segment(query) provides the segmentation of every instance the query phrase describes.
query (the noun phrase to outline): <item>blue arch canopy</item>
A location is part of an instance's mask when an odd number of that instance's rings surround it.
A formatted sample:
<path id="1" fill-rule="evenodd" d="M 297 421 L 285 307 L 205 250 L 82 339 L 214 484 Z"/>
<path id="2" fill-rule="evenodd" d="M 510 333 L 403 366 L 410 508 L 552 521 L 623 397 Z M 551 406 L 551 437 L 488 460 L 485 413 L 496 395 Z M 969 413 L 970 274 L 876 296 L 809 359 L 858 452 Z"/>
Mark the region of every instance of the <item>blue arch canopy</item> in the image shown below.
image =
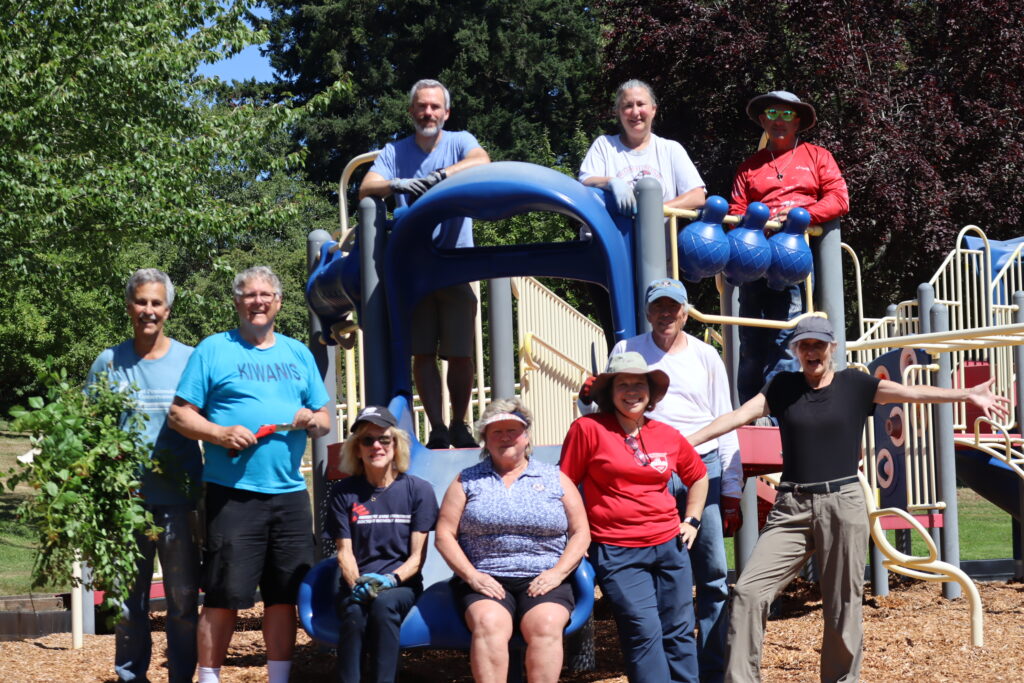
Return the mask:
<path id="1" fill-rule="evenodd" d="M 632 268 L 634 245 L 629 221 L 617 226 L 606 205 L 604 195 L 553 169 L 520 162 L 497 162 L 468 169 L 436 185 L 409 208 L 398 212 L 385 252 L 382 276 L 386 289 L 392 337 L 391 374 L 394 393 L 411 391 L 409 372 L 409 340 L 412 310 L 424 295 L 437 289 L 478 280 L 517 276 L 543 276 L 585 280 L 603 285 L 610 293 L 613 320 L 617 336 L 632 335 L 636 327 L 631 313 L 634 299 Z M 579 221 L 590 228 L 592 239 L 566 242 L 441 250 L 432 243 L 432 232 L 441 221 L 463 216 L 478 220 L 496 220 L 534 211 L 551 211 Z"/>

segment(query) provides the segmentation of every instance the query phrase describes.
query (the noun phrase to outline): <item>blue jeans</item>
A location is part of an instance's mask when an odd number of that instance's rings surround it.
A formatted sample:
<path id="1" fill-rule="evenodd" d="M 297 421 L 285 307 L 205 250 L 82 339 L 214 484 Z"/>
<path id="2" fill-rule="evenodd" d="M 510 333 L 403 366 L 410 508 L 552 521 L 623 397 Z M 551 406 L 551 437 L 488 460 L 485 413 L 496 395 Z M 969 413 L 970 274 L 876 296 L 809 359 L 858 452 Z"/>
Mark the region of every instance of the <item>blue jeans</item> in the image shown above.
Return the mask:
<path id="1" fill-rule="evenodd" d="M 678 539 L 674 538 L 660 545 L 644 547 L 622 547 L 595 542 L 591 544 L 589 555 L 602 592 L 611 601 L 626 665 L 628 680 L 632 683 L 697 682 L 698 666 L 695 640 L 691 574 L 689 560 Z"/>
<path id="2" fill-rule="evenodd" d="M 196 629 L 198 616 L 199 550 L 193 538 L 190 517 L 193 507 L 186 505 L 169 506 L 146 506 L 153 514 L 155 525 L 164 528 L 155 541 L 143 536 L 136 538 L 143 557 L 138 561 L 136 582 L 122 609 L 123 618 L 115 627 L 115 671 L 122 681 L 146 681 L 151 657 L 152 644 L 149 619 L 150 591 L 154 566 L 154 557 L 158 554 L 162 569 L 167 609 L 166 627 L 168 678 L 172 683 L 191 682 L 197 663 Z"/>
<path id="3" fill-rule="evenodd" d="M 787 347 L 793 331 L 739 326 L 740 351 L 737 386 L 740 402 L 744 403 L 757 394 L 767 381 L 780 371 L 798 370 L 798 365 Z M 764 278 L 739 287 L 739 316 L 748 318 L 787 321 L 803 312 L 803 298 L 799 285 L 792 285 L 781 291 L 769 288 Z"/>
<path id="4" fill-rule="evenodd" d="M 411 586 L 401 586 L 383 591 L 369 603 L 361 604 L 350 599 L 351 594 L 346 583 L 341 587 L 337 609 L 341 620 L 339 639 L 337 667 L 337 680 L 341 683 L 360 683 L 361 677 L 361 666 L 365 655 L 369 665 L 369 674 L 362 679 L 376 683 L 390 683 L 396 680 L 400 653 L 399 640 L 401 623 L 414 604 L 423 586 L 417 583 Z"/>
<path id="5" fill-rule="evenodd" d="M 699 532 L 689 553 L 696 590 L 697 647 L 701 683 L 720 683 L 724 678 L 726 641 L 728 626 L 728 612 L 725 608 L 729 595 L 727 579 L 728 569 L 724 543 L 720 505 L 720 496 L 722 468 L 718 450 L 714 449 L 701 456 L 707 469 L 709 486 Z M 677 500 L 680 517 L 684 516 L 688 488 L 673 474 L 670 485 Z"/>

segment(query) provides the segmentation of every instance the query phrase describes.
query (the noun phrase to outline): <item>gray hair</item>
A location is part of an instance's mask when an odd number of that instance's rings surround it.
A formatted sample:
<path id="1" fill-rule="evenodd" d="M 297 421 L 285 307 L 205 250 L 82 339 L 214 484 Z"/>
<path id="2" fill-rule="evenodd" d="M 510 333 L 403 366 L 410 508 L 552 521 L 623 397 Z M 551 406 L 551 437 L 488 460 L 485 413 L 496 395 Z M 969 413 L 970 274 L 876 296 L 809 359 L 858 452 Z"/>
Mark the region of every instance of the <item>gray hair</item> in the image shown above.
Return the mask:
<path id="1" fill-rule="evenodd" d="M 157 283 L 161 284 L 165 287 L 166 297 L 166 303 L 169 309 L 172 306 L 175 298 L 175 289 L 168 275 L 164 272 L 155 268 L 137 269 L 127 282 L 125 290 L 125 298 L 126 304 L 130 304 L 134 298 L 138 287 L 147 283 Z"/>
<path id="2" fill-rule="evenodd" d="M 237 274 L 233 281 L 232 287 L 234 298 L 242 298 L 244 285 L 251 280 L 257 279 L 262 280 L 268 283 L 274 288 L 275 292 L 279 298 L 282 294 L 282 289 L 280 280 L 276 274 L 267 266 L 253 266 Z"/>
<path id="3" fill-rule="evenodd" d="M 477 442 L 483 444 L 481 451 L 481 460 L 490 456 L 485 444 L 486 428 L 486 422 L 493 416 L 503 413 L 518 413 L 526 422 L 526 430 L 529 437 L 533 422 L 532 413 L 523 403 L 519 397 L 514 396 L 509 398 L 493 400 L 484 410 L 479 419 L 474 426 Z M 532 438 L 525 449 L 525 454 L 528 459 L 533 451 Z"/>
<path id="4" fill-rule="evenodd" d="M 616 91 L 614 110 L 618 112 L 623 97 L 627 90 L 635 88 L 642 88 L 646 90 L 651 100 L 652 106 L 657 106 L 657 99 L 651 86 L 647 83 L 638 79 L 629 79 L 621 84 Z"/>
<path id="5" fill-rule="evenodd" d="M 430 79 L 421 79 L 414 84 L 410 90 L 409 95 L 409 107 L 413 106 L 416 94 L 420 90 L 428 88 L 440 88 L 444 96 L 444 106 L 446 111 L 451 109 L 451 99 L 449 91 L 443 84 L 436 80 Z"/>

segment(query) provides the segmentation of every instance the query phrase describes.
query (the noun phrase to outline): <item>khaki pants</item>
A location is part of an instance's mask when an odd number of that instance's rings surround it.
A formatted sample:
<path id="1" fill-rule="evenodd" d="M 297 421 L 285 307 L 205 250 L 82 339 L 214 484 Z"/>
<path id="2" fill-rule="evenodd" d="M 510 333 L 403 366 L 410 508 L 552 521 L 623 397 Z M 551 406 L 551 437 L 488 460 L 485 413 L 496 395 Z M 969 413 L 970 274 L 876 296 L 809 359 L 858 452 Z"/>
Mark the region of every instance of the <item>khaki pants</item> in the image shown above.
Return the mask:
<path id="1" fill-rule="evenodd" d="M 780 493 L 755 548 L 734 589 L 731 605 L 726 682 L 760 681 L 760 662 L 765 627 L 771 602 L 796 576 L 808 558 L 813 554 L 819 574 L 823 600 L 824 626 L 820 672 L 822 681 L 858 681 L 861 663 L 863 635 L 862 622 L 863 579 L 869 534 L 866 506 L 859 483 L 851 483 L 830 494 Z"/>

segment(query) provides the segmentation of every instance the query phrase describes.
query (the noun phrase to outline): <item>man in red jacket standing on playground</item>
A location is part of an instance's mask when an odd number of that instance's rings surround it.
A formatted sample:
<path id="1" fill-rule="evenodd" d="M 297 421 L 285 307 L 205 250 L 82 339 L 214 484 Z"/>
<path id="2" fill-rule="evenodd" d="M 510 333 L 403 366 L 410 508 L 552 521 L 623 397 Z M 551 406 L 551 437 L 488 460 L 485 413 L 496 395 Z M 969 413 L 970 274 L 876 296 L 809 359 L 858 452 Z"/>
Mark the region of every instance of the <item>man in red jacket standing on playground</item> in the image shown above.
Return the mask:
<path id="1" fill-rule="evenodd" d="M 767 138 L 767 145 L 741 164 L 734 178 L 729 214 L 742 215 L 752 201 L 768 205 L 773 220 L 782 221 L 793 207 L 803 207 L 810 213 L 812 225 L 820 225 L 845 215 L 849 209 L 849 197 L 846 183 L 833 156 L 824 148 L 800 140 L 798 134 L 813 127 L 817 122 L 815 108 L 788 91 L 774 91 L 752 98 L 745 107 L 748 117 L 762 128 Z M 740 355 L 738 375 L 738 393 L 742 404 L 758 393 L 766 381 L 779 371 L 797 369 L 787 347 L 792 331 L 740 327 Z M 741 286 L 739 293 L 739 316 L 759 319 L 788 320 L 803 312 L 804 308 L 799 285 L 792 285 L 781 291 L 771 289 L 764 278 Z"/>

